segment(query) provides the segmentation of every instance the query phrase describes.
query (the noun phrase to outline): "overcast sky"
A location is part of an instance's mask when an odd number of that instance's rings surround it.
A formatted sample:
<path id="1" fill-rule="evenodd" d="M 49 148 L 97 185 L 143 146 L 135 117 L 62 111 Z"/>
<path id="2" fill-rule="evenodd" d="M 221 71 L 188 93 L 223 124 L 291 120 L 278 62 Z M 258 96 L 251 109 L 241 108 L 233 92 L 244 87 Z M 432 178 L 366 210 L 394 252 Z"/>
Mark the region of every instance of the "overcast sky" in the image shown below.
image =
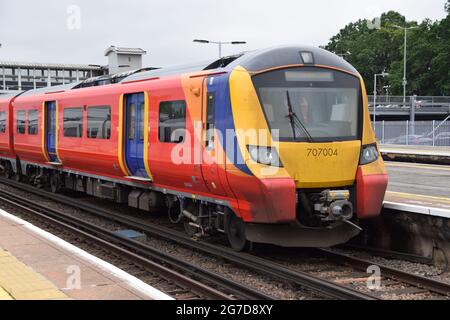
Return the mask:
<path id="1" fill-rule="evenodd" d="M 345 25 L 360 18 L 373 18 L 386 11 L 395 10 L 406 16 L 408 20 L 421 21 L 426 18 L 437 20 L 445 17 L 444 6 L 445 0 L 314 0 L 310 1 L 296 0 L 149 0 L 110 0 L 104 1 L 94 0 L 0 0 L 0 60 L 6 61 L 108 64 L 103 51 L 110 45 L 140 47 L 149 52 L 144 58 L 144 66 L 162 66 L 175 65 L 215 58 L 218 54 L 217 45 L 192 43 L 193 38 L 216 40 L 246 40 L 248 45 L 223 46 L 223 55 L 276 45 L 297 43 L 318 46 L 324 44 Z"/>

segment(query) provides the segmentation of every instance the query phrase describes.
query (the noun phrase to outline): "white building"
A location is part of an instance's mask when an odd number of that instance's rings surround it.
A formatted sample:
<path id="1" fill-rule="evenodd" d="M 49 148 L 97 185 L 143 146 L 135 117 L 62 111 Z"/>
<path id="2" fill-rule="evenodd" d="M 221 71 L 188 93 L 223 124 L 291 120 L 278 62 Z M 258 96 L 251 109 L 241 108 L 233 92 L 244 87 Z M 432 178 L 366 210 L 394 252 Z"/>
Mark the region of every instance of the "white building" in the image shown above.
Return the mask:
<path id="1" fill-rule="evenodd" d="M 105 67 L 94 65 L 62 64 L 44 63 L 9 62 L 0 61 L 0 91 L 27 90 L 44 87 L 65 84 L 82 81 L 92 77 L 99 76 L 105 74 Z"/>
<path id="2" fill-rule="evenodd" d="M 148 52 L 140 48 L 129 48 L 121 47 L 111 46 L 105 50 L 105 54 L 108 58 L 108 64 L 109 74 L 113 74 L 142 68 L 142 56 Z"/>
<path id="3" fill-rule="evenodd" d="M 142 68 L 142 55 L 146 54 L 145 50 L 138 48 L 127 48 L 111 46 L 104 52 L 108 59 L 108 66 L 96 65 L 66 64 L 17 62 L 0 61 L 0 92 L 19 90 L 27 90 L 51 86 L 87 81 L 104 78 L 100 76 L 115 74 Z"/>

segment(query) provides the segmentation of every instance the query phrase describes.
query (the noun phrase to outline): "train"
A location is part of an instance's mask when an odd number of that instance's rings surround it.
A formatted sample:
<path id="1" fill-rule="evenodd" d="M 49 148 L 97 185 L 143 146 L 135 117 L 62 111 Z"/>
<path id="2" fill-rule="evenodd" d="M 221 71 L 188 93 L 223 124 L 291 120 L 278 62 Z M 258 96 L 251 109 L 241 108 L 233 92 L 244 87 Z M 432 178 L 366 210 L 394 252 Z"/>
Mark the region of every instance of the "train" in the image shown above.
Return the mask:
<path id="1" fill-rule="evenodd" d="M 164 212 L 172 223 L 181 224 L 189 236 L 223 236 L 236 251 L 246 250 L 252 242 L 289 247 L 326 247 L 347 242 L 361 232 L 361 220 L 379 216 L 387 185 L 387 175 L 371 124 L 364 81 L 356 69 L 339 56 L 320 48 L 298 45 L 267 48 L 224 57 L 214 61 L 173 68 L 147 68 L 114 75 L 97 77 L 80 82 L 0 95 L 0 170 L 4 176 L 57 192 L 63 189 L 73 190 L 133 207 L 155 215 Z"/>

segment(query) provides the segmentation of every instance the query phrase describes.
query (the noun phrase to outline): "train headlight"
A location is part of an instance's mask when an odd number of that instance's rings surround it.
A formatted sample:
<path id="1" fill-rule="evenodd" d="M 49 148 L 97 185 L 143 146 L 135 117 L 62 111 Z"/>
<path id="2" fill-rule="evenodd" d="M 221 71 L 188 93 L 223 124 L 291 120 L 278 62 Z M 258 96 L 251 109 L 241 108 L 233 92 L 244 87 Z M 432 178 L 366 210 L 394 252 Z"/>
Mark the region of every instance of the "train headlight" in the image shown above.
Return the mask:
<path id="1" fill-rule="evenodd" d="M 248 145 L 247 147 L 249 151 L 251 157 L 254 161 L 265 165 L 278 167 L 282 167 L 281 161 L 276 150 L 277 149 L 273 147 L 261 146 Z"/>
<path id="2" fill-rule="evenodd" d="M 363 165 L 371 163 L 377 160 L 379 155 L 378 150 L 376 144 L 372 144 L 370 145 L 366 145 L 362 146 L 361 150 L 360 161 L 360 165 Z"/>

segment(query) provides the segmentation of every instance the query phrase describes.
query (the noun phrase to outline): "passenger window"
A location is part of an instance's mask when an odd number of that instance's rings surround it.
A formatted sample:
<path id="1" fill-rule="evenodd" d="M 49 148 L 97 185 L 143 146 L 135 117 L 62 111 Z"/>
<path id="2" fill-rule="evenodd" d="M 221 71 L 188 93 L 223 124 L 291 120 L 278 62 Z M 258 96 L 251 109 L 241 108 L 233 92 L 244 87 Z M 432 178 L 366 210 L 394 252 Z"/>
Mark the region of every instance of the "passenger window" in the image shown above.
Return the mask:
<path id="1" fill-rule="evenodd" d="M 213 93 L 208 93 L 207 98 L 206 122 L 206 137 L 205 146 L 207 150 L 212 150 L 214 147 L 214 123 L 215 101 L 215 94 Z"/>
<path id="2" fill-rule="evenodd" d="M 88 129 L 87 134 L 88 138 L 105 139 L 110 139 L 111 132 L 110 128 L 111 124 L 111 110 L 110 106 L 97 106 L 93 107 L 88 107 Z"/>
<path id="3" fill-rule="evenodd" d="M 186 123 L 186 105 L 185 101 L 179 100 L 181 101 L 171 101 L 161 102 L 159 106 L 159 141 L 164 142 L 178 143 L 183 142 L 185 137 Z"/>
<path id="4" fill-rule="evenodd" d="M 38 133 L 38 110 L 29 110 L 28 113 L 28 134 L 31 135 L 37 135 Z"/>
<path id="5" fill-rule="evenodd" d="M 136 110 L 136 106 L 133 102 L 128 109 L 128 113 L 130 113 L 127 115 L 128 123 L 128 139 L 133 140 L 134 140 L 135 132 L 135 128 Z"/>
<path id="6" fill-rule="evenodd" d="M 17 111 L 16 116 L 16 121 L 17 133 L 20 134 L 25 134 L 26 130 L 26 122 L 25 124 L 26 112 L 24 111 Z"/>
<path id="7" fill-rule="evenodd" d="M 5 133 L 6 131 L 6 112 L 0 112 L 0 133 Z"/>
<path id="8" fill-rule="evenodd" d="M 140 112 L 139 130 L 139 138 L 142 142 L 144 139 L 144 127 L 145 107 L 144 103 L 143 102 L 141 103 Z"/>
<path id="9" fill-rule="evenodd" d="M 76 108 L 65 108 L 64 111 L 63 121 L 64 137 L 73 137 L 80 138 L 82 137 L 83 127 L 82 121 L 83 109 L 81 106 Z"/>

